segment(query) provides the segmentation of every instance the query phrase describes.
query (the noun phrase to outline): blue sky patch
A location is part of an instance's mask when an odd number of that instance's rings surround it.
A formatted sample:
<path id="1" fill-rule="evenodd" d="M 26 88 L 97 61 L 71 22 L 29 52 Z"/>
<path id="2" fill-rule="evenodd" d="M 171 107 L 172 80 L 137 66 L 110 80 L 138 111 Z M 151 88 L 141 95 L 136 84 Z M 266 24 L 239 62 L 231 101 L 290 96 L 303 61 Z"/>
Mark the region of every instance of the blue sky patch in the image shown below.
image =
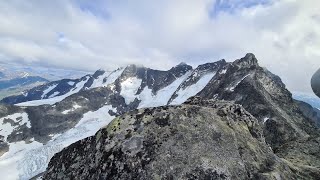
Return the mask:
<path id="1" fill-rule="evenodd" d="M 244 8 L 248 8 L 253 7 L 259 5 L 265 5 L 270 4 L 272 0 L 217 0 L 212 11 L 211 13 L 210 11 L 210 15 L 215 16 L 220 12 L 223 12 L 232 13 L 238 10 L 240 10 Z"/>
<path id="2" fill-rule="evenodd" d="M 94 15 L 98 17 L 107 18 L 111 17 L 110 16 L 110 14 L 108 14 L 107 7 L 107 3 L 108 5 L 109 1 L 101 0 L 89 0 L 91 1 L 83 0 L 75 0 L 75 2 L 79 7 L 82 11 L 87 12 Z"/>

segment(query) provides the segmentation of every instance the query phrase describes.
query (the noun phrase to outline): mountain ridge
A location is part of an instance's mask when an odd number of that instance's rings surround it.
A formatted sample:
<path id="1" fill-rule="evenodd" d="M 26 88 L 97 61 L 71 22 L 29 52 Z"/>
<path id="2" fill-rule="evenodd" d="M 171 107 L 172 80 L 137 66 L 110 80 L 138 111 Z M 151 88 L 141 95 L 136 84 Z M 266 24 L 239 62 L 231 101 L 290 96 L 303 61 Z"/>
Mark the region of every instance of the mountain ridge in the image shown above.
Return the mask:
<path id="1" fill-rule="evenodd" d="M 104 127 L 93 136 L 75 143 L 53 157 L 44 176 L 45 179 L 63 179 L 67 178 L 88 179 L 152 179 L 163 178 L 194 179 L 272 179 L 277 177 L 286 178 L 296 178 L 295 174 L 291 171 L 289 166 L 279 158 L 275 156 L 263 140 L 262 130 L 258 125 L 258 121 L 239 105 L 223 101 L 200 100 L 200 98 L 190 99 L 184 104 L 176 106 L 165 106 L 135 110 L 120 116 L 112 121 L 108 126 Z"/>
<path id="2" fill-rule="evenodd" d="M 83 85 L 76 92 L 47 99 L 43 99 L 46 103 L 40 103 L 35 107 L 32 101 L 19 105 L 13 113 L 19 113 L 24 122 L 30 122 L 31 128 L 28 128 L 27 124 L 15 127 L 16 131 L 10 133 L 2 138 L 4 146 L 13 146 L 18 142 L 32 142 L 23 146 L 26 148 L 34 144 L 32 151 L 22 150 L 22 152 L 26 152 L 18 162 L 23 164 L 18 169 L 20 178 L 30 178 L 44 171 L 52 156 L 74 142 L 93 135 L 103 126 L 108 124 L 113 118 L 138 108 L 155 107 L 169 105 L 177 105 L 181 104 L 191 97 L 196 95 L 203 98 L 232 101 L 241 105 L 256 118 L 261 125 L 268 145 L 283 158 L 294 157 L 294 163 L 314 165 L 311 161 L 310 154 L 297 158 L 296 156 L 305 145 L 318 144 L 318 140 L 311 142 L 312 136 L 318 137 L 317 131 L 312 120 L 305 117 L 293 100 L 291 94 L 285 87 L 280 78 L 260 66 L 257 60 L 253 54 L 247 54 L 244 58 L 228 63 L 223 60 L 198 66 L 196 69 L 183 64 L 170 71 L 159 71 L 133 65 L 129 67 L 115 71 L 109 74 L 100 75 L 102 71 L 97 72 L 96 77 L 90 76 L 93 81 L 90 86 L 94 88 L 82 89 Z M 284 144 L 297 140 L 302 141 L 294 146 L 290 152 L 286 146 L 280 151 Z M 0 162 L 5 158 L 10 159 L 10 152 L 0 146 L 0 151 L 6 153 L 4 157 L 0 157 Z M 44 156 L 33 157 L 31 152 L 36 152 Z M 20 120 L 11 118 L 12 122 L 20 122 Z M 81 83 L 88 83 L 89 77 Z M 305 162 L 301 163 L 303 158 L 309 159 Z M 5 114 L 2 118 L 10 119 Z M 26 119 L 24 112 L 28 115 Z M 50 101 L 56 98 L 57 101 Z M 292 120 L 288 117 L 293 116 Z"/>

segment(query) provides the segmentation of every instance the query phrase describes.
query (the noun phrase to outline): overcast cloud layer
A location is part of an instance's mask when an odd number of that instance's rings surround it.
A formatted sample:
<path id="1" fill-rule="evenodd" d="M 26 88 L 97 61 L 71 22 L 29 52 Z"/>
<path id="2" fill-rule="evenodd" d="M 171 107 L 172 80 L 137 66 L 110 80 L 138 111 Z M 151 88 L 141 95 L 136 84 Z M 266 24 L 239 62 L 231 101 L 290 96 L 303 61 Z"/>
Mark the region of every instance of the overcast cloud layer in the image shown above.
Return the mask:
<path id="1" fill-rule="evenodd" d="M 259 63 L 278 75 L 284 80 L 290 90 L 310 92 L 311 90 L 309 82 L 312 75 L 320 66 L 320 0 L 181 0 L 163 0 L 159 1 L 139 0 L 135 1 L 127 0 L 97 0 L 69 0 L 42 1 L 38 0 L 11 0 L 9 1 L 0 1 L 0 61 L 6 62 L 33 63 L 42 65 L 85 70 L 93 70 L 101 68 L 110 70 L 131 63 L 140 64 L 155 68 L 166 69 L 183 61 L 193 65 L 218 60 L 223 58 L 229 61 L 242 57 L 248 52 L 253 52 L 259 60 Z"/>

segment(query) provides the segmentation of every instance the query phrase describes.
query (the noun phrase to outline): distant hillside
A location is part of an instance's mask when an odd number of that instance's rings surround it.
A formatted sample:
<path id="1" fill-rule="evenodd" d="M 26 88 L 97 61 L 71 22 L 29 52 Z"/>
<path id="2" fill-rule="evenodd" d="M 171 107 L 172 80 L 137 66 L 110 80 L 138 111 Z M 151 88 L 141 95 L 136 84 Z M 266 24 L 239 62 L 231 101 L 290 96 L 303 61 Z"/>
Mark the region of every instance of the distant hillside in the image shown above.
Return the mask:
<path id="1" fill-rule="evenodd" d="M 27 76 L 25 77 L 21 77 L 8 80 L 1 80 L 1 78 L 0 79 L 0 99 L 2 99 L 8 96 L 10 96 L 20 94 L 24 91 L 26 90 L 43 84 L 49 82 L 47 79 L 37 76 Z M 0 77 L 1 77 L 1 73 L 0 72 Z"/>

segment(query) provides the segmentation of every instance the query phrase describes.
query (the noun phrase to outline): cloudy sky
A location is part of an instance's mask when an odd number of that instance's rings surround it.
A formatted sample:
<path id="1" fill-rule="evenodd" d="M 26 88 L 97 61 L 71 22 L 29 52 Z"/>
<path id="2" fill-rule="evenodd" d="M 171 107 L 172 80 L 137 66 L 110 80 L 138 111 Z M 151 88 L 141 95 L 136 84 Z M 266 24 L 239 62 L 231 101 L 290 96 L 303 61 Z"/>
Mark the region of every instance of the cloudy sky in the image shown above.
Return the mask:
<path id="1" fill-rule="evenodd" d="M 206 62 L 215 61 L 223 58 L 229 61 L 242 57 L 248 52 L 254 53 L 262 66 L 266 67 L 282 78 L 290 90 L 311 92 L 309 82 L 312 75 L 320 66 L 320 0 L 163 0 L 159 1 L 141 0 L 46 0 L 9 0 L 0 2 L 0 62 L 17 62 L 21 64 L 34 64 L 43 66 L 69 68 L 90 71 L 101 68 L 109 70 L 132 63 L 141 64 L 148 67 L 166 69 L 181 62 L 185 62 L 194 65 Z"/>

